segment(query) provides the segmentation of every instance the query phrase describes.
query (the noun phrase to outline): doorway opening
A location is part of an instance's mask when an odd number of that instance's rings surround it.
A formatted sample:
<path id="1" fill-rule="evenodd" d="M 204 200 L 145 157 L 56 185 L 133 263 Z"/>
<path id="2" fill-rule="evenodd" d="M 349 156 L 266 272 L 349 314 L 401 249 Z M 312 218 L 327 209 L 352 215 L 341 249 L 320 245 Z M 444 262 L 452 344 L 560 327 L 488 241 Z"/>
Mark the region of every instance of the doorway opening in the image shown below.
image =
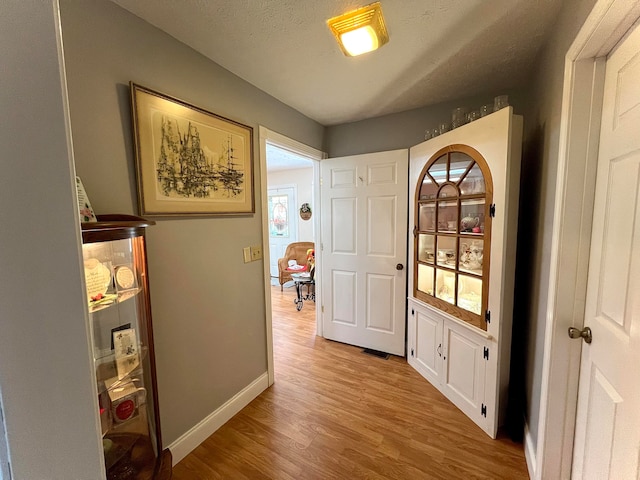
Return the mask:
<path id="1" fill-rule="evenodd" d="M 292 274 L 302 273 L 309 274 L 310 265 L 309 260 L 319 263 L 322 259 L 318 247 L 320 238 L 319 223 L 319 160 L 325 157 L 322 152 L 260 126 L 260 156 L 262 176 L 262 190 L 263 250 L 265 254 L 265 299 L 269 385 L 274 383 L 273 337 L 273 319 L 288 307 L 291 311 L 286 314 L 298 314 L 305 322 L 312 322 L 316 335 L 322 335 L 319 319 L 321 292 L 317 286 L 312 287 L 314 295 L 310 295 L 308 283 L 301 285 Z M 295 256 L 285 255 L 288 250 L 297 252 Z M 272 300 L 272 294 L 278 297 Z"/>

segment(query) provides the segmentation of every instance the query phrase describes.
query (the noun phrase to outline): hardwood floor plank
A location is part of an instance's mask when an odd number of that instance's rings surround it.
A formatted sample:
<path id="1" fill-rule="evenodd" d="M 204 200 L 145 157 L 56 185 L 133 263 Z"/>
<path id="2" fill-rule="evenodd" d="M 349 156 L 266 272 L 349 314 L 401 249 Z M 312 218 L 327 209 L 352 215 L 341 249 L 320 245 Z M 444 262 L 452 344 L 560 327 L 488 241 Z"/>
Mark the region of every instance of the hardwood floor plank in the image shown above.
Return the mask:
<path id="1" fill-rule="evenodd" d="M 301 479 L 305 480 L 348 479 L 466 479 L 527 479 L 528 475 L 522 447 L 503 436 L 492 440 L 401 358 L 393 355 L 387 360 L 364 354 L 360 348 L 326 340 L 315 335 L 315 304 L 305 301 L 301 312 L 295 309 L 293 288 L 272 287 L 275 383 L 174 467 L 174 480 L 227 479 Z"/>

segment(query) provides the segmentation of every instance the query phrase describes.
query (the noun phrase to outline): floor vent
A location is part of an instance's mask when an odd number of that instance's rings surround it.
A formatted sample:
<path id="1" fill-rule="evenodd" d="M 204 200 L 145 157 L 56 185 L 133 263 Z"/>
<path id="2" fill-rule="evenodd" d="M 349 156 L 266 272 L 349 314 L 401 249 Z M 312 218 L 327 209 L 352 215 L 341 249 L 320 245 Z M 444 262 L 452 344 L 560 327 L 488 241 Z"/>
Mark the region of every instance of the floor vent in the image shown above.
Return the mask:
<path id="1" fill-rule="evenodd" d="M 375 356 L 381 358 L 385 359 L 385 360 L 389 358 L 389 354 L 385 352 L 380 351 L 367 348 L 363 349 L 363 353 Z"/>

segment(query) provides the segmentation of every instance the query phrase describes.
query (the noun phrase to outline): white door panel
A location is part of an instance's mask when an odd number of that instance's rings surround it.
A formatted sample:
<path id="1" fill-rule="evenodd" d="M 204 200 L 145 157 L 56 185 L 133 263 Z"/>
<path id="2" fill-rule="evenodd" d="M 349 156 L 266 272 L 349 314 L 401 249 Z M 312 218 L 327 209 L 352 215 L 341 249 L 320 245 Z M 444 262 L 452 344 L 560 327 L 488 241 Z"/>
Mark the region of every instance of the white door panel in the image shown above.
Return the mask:
<path id="1" fill-rule="evenodd" d="M 639 477 L 640 435 L 640 375 L 636 372 L 640 361 L 640 210 L 640 138 L 638 127 L 640 123 L 640 28 L 636 29 L 619 45 L 607 61 L 590 258 L 584 325 L 592 329 L 593 343 L 583 343 L 572 477 L 578 479 L 630 479 Z"/>
<path id="2" fill-rule="evenodd" d="M 407 237 L 407 200 L 408 150 L 401 150 L 324 160 L 321 164 L 322 228 L 322 252 L 321 279 L 324 295 L 323 333 L 326 338 L 404 356 L 405 344 L 405 314 L 406 270 L 397 270 L 396 265 L 405 266 Z"/>

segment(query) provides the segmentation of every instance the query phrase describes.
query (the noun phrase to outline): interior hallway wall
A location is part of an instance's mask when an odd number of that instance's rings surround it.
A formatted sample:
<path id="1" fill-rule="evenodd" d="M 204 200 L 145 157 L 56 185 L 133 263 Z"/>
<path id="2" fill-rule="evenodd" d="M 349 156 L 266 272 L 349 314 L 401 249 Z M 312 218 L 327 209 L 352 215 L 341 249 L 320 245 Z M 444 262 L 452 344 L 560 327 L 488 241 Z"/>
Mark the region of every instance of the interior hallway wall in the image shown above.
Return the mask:
<path id="1" fill-rule="evenodd" d="M 61 15 L 69 88 L 70 108 L 76 166 L 96 213 L 137 213 L 136 189 L 129 93 L 129 80 L 208 110 L 254 128 L 254 182 L 256 213 L 250 216 L 157 218 L 157 225 L 148 229 L 148 257 L 163 440 L 166 447 L 267 371 L 263 262 L 243 263 L 242 247 L 262 244 L 258 125 L 263 126 L 316 148 L 322 147 L 324 127 L 262 92 L 163 32 L 107 0 L 80 1 L 61 0 Z"/>
<path id="2" fill-rule="evenodd" d="M 559 148 L 560 123 L 564 76 L 565 56 L 578 31 L 593 7 L 595 0 L 566 0 L 552 30 L 552 34 L 537 59 L 529 95 L 523 155 L 516 281 L 516 307 L 513 326 L 520 325 L 520 347 L 518 351 L 514 350 L 514 361 L 525 369 L 516 367 L 523 382 L 525 418 L 528 426 L 531 445 L 537 444 L 546 320 L 546 313 L 548 302 L 547 292 L 550 268 L 550 256 Z"/>
<path id="3" fill-rule="evenodd" d="M 304 202 L 310 205 L 312 212 L 316 211 L 313 201 L 314 184 L 313 179 L 313 167 L 287 170 L 281 170 L 268 173 L 268 187 L 276 186 L 291 185 L 296 185 L 296 199 L 297 203 L 295 211 L 290 213 L 297 216 L 298 236 L 298 241 L 314 241 L 313 217 L 308 220 L 304 220 L 299 217 L 299 211 L 300 207 Z"/>
<path id="4" fill-rule="evenodd" d="M 0 475 L 15 480 L 67 479 L 98 479 L 104 477 L 104 462 L 96 412 L 97 402 L 92 360 L 89 350 L 86 295 L 83 282 L 80 229 L 67 113 L 66 88 L 61 60 L 58 8 L 56 0 L 13 0 L 0 2 L 0 63 L 2 71 L 0 94 L 0 143 L 2 147 L 0 185 L 0 400 L 5 431 L 0 427 L 0 461 L 9 460 L 11 467 L 0 465 Z"/>

